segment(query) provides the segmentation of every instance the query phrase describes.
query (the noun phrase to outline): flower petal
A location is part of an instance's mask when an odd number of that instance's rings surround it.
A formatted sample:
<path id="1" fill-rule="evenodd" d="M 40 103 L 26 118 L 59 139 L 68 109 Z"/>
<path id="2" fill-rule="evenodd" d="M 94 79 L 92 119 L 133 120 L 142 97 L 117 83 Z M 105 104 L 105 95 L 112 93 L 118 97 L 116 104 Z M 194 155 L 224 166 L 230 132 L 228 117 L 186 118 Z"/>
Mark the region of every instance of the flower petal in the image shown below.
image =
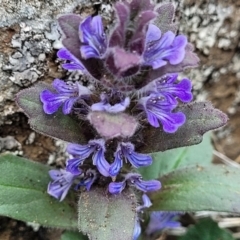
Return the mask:
<path id="1" fill-rule="evenodd" d="M 161 183 L 159 181 L 155 180 L 143 181 L 145 180 L 137 179 L 139 180 L 135 180 L 133 184 L 134 184 L 136 188 L 144 192 L 150 192 L 159 190 L 161 187 Z"/>
<path id="2" fill-rule="evenodd" d="M 123 165 L 123 161 L 121 157 L 121 149 L 118 148 L 116 152 L 115 151 L 114 156 L 115 158 L 113 163 L 110 167 L 109 172 L 110 176 L 116 176 L 119 172 L 121 168 Z"/>
<path id="3" fill-rule="evenodd" d="M 63 48 L 64 49 L 60 49 L 57 53 L 58 58 L 65 60 L 67 60 L 71 62 L 69 63 L 62 64 L 62 67 L 67 70 L 83 70 L 85 69 L 83 65 L 80 60 L 76 58 L 73 54 L 70 53 L 67 49 Z"/>
<path id="4" fill-rule="evenodd" d="M 140 174 L 134 173 L 128 173 L 125 177 L 125 181 L 129 182 L 127 183 L 134 186 L 141 191 L 146 192 L 156 191 L 160 189 L 161 187 L 161 183 L 157 180 L 147 180 L 149 181 L 142 180 L 142 178 Z"/>
<path id="5" fill-rule="evenodd" d="M 49 183 L 47 192 L 50 195 L 61 201 L 64 199 L 68 192 L 76 176 L 62 169 L 60 170 L 50 170 L 49 172 L 50 178 L 51 176 L 54 181 Z"/>
<path id="6" fill-rule="evenodd" d="M 40 93 L 40 99 L 43 104 L 43 109 L 46 114 L 52 114 L 56 112 L 61 106 L 69 97 L 65 95 L 63 95 L 55 94 L 48 90 L 45 90 Z"/>
<path id="7" fill-rule="evenodd" d="M 106 160 L 104 156 L 104 152 L 103 149 L 99 149 L 101 150 L 98 150 L 94 153 L 93 158 L 93 165 L 96 165 L 98 169 L 98 170 L 103 176 L 108 177 L 109 175 L 109 171 L 110 165 Z"/>
<path id="8" fill-rule="evenodd" d="M 145 50 L 143 55 L 144 61 L 144 65 L 152 66 L 154 70 L 155 69 L 159 68 L 167 64 L 168 60 L 171 65 L 176 65 L 182 62 L 185 56 L 185 50 L 187 43 L 187 38 L 183 35 L 176 36 L 173 32 L 169 31 L 164 34 L 161 38 L 157 39 L 160 35 L 160 30 L 158 31 L 156 25 L 154 28 L 151 24 L 146 38 Z M 155 38 L 154 35 L 155 31 L 157 36 Z"/>
<path id="9" fill-rule="evenodd" d="M 86 59 L 91 58 L 101 58 L 104 54 L 106 50 L 106 38 L 105 34 L 103 30 L 103 26 L 102 21 L 100 16 L 96 16 L 92 17 L 91 16 L 87 18 L 80 24 L 80 38 L 83 44 L 85 44 L 80 48 L 82 56 Z"/>
<path id="10" fill-rule="evenodd" d="M 150 216 L 150 220 L 146 229 L 146 234 L 149 235 L 153 234 L 158 231 L 162 230 L 166 228 L 175 228 L 180 226 L 181 225 L 179 221 L 174 220 L 176 217 L 180 215 L 179 213 L 171 212 L 157 211 L 153 211 Z"/>
<path id="11" fill-rule="evenodd" d="M 85 159 L 77 158 L 73 158 L 75 159 L 71 159 L 67 160 L 66 169 L 66 170 L 70 172 L 74 175 L 78 175 L 82 173 L 82 171 L 79 167 Z"/>
<path id="12" fill-rule="evenodd" d="M 148 45 L 155 41 L 159 40 L 161 37 L 161 31 L 157 26 L 153 24 L 149 24 L 146 36 L 146 44 L 148 44 Z"/>
<path id="13" fill-rule="evenodd" d="M 122 192 L 126 185 L 126 182 L 124 181 L 122 182 L 111 182 L 109 185 L 108 189 L 111 194 L 118 194 Z"/>
<path id="14" fill-rule="evenodd" d="M 122 155 L 136 168 L 146 166 L 148 166 L 152 164 L 152 158 L 151 156 L 147 154 L 143 154 L 135 152 L 134 150 L 134 146 L 132 143 L 128 142 L 126 143 L 122 142 L 121 145 Z"/>
<path id="15" fill-rule="evenodd" d="M 190 80 L 188 79 L 184 79 L 178 83 L 175 83 L 177 79 L 178 74 L 174 74 L 172 75 L 166 76 L 156 81 L 156 88 L 158 92 L 162 94 L 166 97 L 174 99 L 177 97 L 183 102 L 187 102 L 191 101 L 193 97 L 191 92 L 192 88 L 192 85 Z"/>
<path id="16" fill-rule="evenodd" d="M 75 156 L 79 156 L 80 159 L 85 159 L 89 157 L 91 153 L 93 153 L 95 149 L 95 145 L 94 144 L 90 144 L 90 143 L 85 145 L 75 144 L 71 143 L 69 144 L 68 144 L 67 148 L 67 152 L 72 155 Z"/>
<path id="17" fill-rule="evenodd" d="M 133 238 L 131 239 L 136 240 L 137 240 L 141 233 L 141 227 L 139 221 L 139 219 L 136 219 L 133 233 Z"/>

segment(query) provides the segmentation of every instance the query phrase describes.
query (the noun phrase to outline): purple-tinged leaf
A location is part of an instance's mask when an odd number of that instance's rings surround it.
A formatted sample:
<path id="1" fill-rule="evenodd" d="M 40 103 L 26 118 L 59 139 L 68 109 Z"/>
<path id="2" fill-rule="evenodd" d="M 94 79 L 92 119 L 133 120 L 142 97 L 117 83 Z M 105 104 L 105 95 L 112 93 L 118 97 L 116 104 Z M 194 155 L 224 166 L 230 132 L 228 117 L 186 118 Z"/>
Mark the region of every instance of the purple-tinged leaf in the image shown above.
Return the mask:
<path id="1" fill-rule="evenodd" d="M 87 143 L 87 140 L 84 134 L 84 128 L 81 128 L 81 124 L 68 115 L 64 115 L 61 111 L 59 111 L 51 115 L 48 115 L 44 113 L 42 104 L 39 96 L 42 91 L 46 89 L 53 90 L 50 85 L 40 83 L 34 85 L 34 87 L 23 90 L 17 94 L 16 100 L 18 105 L 22 108 L 24 112 L 29 118 L 29 123 L 32 129 L 38 132 L 51 137 L 63 140 L 69 142 Z"/>
<path id="2" fill-rule="evenodd" d="M 76 14 L 67 14 L 58 18 L 58 22 L 61 29 L 66 37 L 67 38 L 75 38 L 76 36 L 76 31 L 78 31 L 79 27 L 80 24 L 83 19 L 78 15 Z"/>
<path id="3" fill-rule="evenodd" d="M 109 39 L 109 47 L 120 46 L 118 47 L 123 47 L 125 42 L 125 33 L 128 21 L 129 21 L 129 9 L 128 5 L 123 3 L 117 2 L 115 5 L 115 9 L 117 17 L 118 17 L 118 21 L 116 25 L 116 27 L 112 32 Z"/>
<path id="4" fill-rule="evenodd" d="M 172 3 L 167 3 L 163 4 L 159 7 L 156 8 L 156 12 L 159 14 L 157 18 L 155 19 L 154 24 L 158 26 L 163 34 L 168 31 L 172 31 L 172 32 L 176 33 L 177 29 L 177 25 L 174 23 L 173 22 L 175 14 L 175 9 Z"/>
<path id="5" fill-rule="evenodd" d="M 225 125 L 228 119 L 227 115 L 219 110 L 214 108 L 210 102 L 197 102 L 193 103 L 181 105 L 175 109 L 176 112 L 180 112 L 184 113 L 186 117 L 186 123 L 179 128 L 176 133 L 166 133 L 160 128 L 157 129 L 150 127 L 144 129 L 139 133 L 143 135 L 141 136 L 138 135 L 138 139 L 135 140 L 139 142 L 139 137 L 144 140 L 143 145 L 139 146 L 142 152 L 147 153 L 157 152 L 180 147 L 188 146 L 200 143 L 202 139 L 203 134 L 210 130 L 218 128 Z"/>
<path id="6" fill-rule="evenodd" d="M 146 27 L 149 22 L 156 17 L 156 14 L 152 11 L 148 10 L 150 11 L 145 11 L 141 13 L 138 19 L 136 29 L 134 34 L 129 42 L 130 51 L 132 52 L 136 52 L 141 55 L 143 53 L 145 45 L 145 36 L 147 31 L 147 27 Z"/>
<path id="7" fill-rule="evenodd" d="M 130 4 L 131 14 L 131 19 L 134 19 L 137 15 L 143 11 L 152 10 L 153 10 L 154 6 L 152 5 L 150 0 L 132 0 Z"/>
<path id="8" fill-rule="evenodd" d="M 136 85 L 136 88 L 139 89 L 145 86 L 149 83 L 167 74 L 174 73 L 178 73 L 182 72 L 186 69 L 190 68 L 194 68 L 198 66 L 199 61 L 200 61 L 196 54 L 193 51 L 193 46 L 189 43 L 188 43 L 185 49 L 185 56 L 182 62 L 176 65 L 167 64 L 164 66 L 154 70 L 150 70 L 148 76 L 145 76 L 145 78 L 143 78 L 141 84 Z"/>
<path id="9" fill-rule="evenodd" d="M 82 19 L 79 15 L 73 14 L 67 14 L 69 15 L 64 15 L 60 17 L 59 16 L 58 22 L 61 29 L 65 36 L 65 37 L 63 40 L 63 44 L 76 58 L 81 59 L 80 49 L 81 43 L 79 37 L 79 26 L 82 20 Z"/>
<path id="10" fill-rule="evenodd" d="M 103 67 L 101 62 L 99 59 L 91 58 L 86 60 L 82 58 L 80 50 L 82 44 L 79 37 L 79 26 L 82 20 L 82 19 L 79 15 L 73 14 L 67 14 L 69 15 L 64 15 L 59 18 L 58 21 L 60 27 L 65 36 L 65 37 L 62 41 L 62 42 L 64 46 L 75 58 L 79 59 L 79 60 L 89 73 L 96 79 L 100 79 L 102 75 L 103 71 Z"/>
<path id="11" fill-rule="evenodd" d="M 93 111 L 88 114 L 87 118 L 92 125 L 98 133 L 99 135 L 105 139 L 110 139 L 118 137 L 127 138 L 131 137 L 134 134 L 138 127 L 138 123 L 137 119 L 130 115 L 124 113 L 112 114 L 105 112 L 104 112 Z"/>
<path id="12" fill-rule="evenodd" d="M 91 191 L 81 193 L 78 206 L 79 219 L 78 223 L 79 227 L 79 231 L 84 233 L 88 235 L 89 239 L 106 240 L 132 240 L 134 229 L 135 221 L 137 216 L 136 211 L 137 200 L 135 195 L 132 191 L 128 190 L 124 190 L 121 194 L 115 195 L 107 194 L 105 189 L 101 189 L 91 189 Z"/>
<path id="13" fill-rule="evenodd" d="M 136 73 L 139 69 L 142 59 L 138 54 L 134 53 L 128 52 L 121 48 L 116 47 L 111 49 L 112 50 L 106 60 L 107 67 L 108 67 L 111 72 L 115 75 L 120 76 L 118 77 L 125 76 L 127 72 L 131 75 Z"/>
<path id="14" fill-rule="evenodd" d="M 162 184 L 162 190 L 148 194 L 153 204 L 150 209 L 156 211 L 181 211 L 185 212 L 204 211 L 212 211 L 227 212 L 240 213 L 240 204 L 239 200 L 240 196 L 240 170 L 235 168 L 222 165 L 212 165 L 204 167 L 196 165 L 197 166 L 180 169 L 173 171 L 159 179 Z"/>

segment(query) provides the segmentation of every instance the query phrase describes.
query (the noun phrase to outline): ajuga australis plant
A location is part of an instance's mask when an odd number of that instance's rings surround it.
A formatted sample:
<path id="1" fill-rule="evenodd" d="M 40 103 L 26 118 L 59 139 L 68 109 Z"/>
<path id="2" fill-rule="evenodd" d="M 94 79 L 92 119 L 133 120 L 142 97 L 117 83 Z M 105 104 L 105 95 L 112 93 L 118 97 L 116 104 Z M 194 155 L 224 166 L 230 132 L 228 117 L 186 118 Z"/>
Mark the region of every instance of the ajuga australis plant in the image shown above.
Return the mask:
<path id="1" fill-rule="evenodd" d="M 84 84 L 80 81 L 70 81 L 66 79 L 54 79 L 51 85 L 40 83 L 22 91 L 17 96 L 17 102 L 29 118 L 30 126 L 38 132 L 68 142 L 67 151 L 71 156 L 66 161 L 66 169 L 50 169 L 49 174 L 51 179 L 46 189 L 49 195 L 59 201 L 64 201 L 69 192 L 80 197 L 78 209 L 79 230 L 87 234 L 90 239 L 137 239 L 142 231 L 149 235 L 155 231 L 168 227 L 180 226 L 174 219 L 179 213 L 171 211 L 187 211 L 182 209 L 154 207 L 156 201 L 160 204 L 168 199 L 159 197 L 165 186 L 161 179 L 144 175 L 144 170 L 162 159 L 154 159 L 152 153 L 201 143 L 204 132 L 226 125 L 227 118 L 225 114 L 215 108 L 208 102 L 193 102 L 192 87 L 191 80 L 183 76 L 184 70 L 198 66 L 199 60 L 186 36 L 177 33 L 177 26 L 174 22 L 175 9 L 171 3 L 165 3 L 155 6 L 148 0 L 119 1 L 114 5 L 115 15 L 115 23 L 108 30 L 104 25 L 100 15 L 91 15 L 85 18 L 75 14 L 62 15 L 57 20 L 63 36 L 62 41 L 64 47 L 58 51 L 57 55 L 63 62 L 62 67 L 69 71 L 80 71 L 90 84 Z M 145 210 L 150 211 L 149 226 L 142 224 Z"/>

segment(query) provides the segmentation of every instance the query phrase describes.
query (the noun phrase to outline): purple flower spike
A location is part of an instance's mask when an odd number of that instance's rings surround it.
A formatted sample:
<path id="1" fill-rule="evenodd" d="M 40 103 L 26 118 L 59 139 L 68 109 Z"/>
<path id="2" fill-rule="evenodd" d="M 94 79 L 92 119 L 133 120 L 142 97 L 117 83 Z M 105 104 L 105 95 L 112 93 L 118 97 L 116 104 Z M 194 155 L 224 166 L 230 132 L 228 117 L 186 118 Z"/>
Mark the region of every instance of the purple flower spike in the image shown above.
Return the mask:
<path id="1" fill-rule="evenodd" d="M 105 34 L 103 28 L 101 17 L 99 16 L 91 17 L 91 16 L 87 18 L 80 24 L 80 38 L 83 44 L 81 47 L 81 52 L 82 56 L 86 59 L 91 58 L 102 58 L 106 50 L 107 45 L 106 41 L 107 42 Z"/>
<path id="2" fill-rule="evenodd" d="M 135 152 L 134 150 L 134 146 L 132 143 L 128 142 L 126 143 L 122 142 L 120 145 L 122 154 L 122 156 L 126 159 L 136 168 L 147 166 L 151 165 L 152 163 L 152 158 L 151 156 L 147 154 L 143 154 Z"/>
<path id="3" fill-rule="evenodd" d="M 122 166 L 123 166 L 123 162 L 122 157 L 121 149 L 119 146 L 117 150 L 114 154 L 114 158 L 115 157 L 113 164 L 110 167 L 109 172 L 110 176 L 116 176 L 119 172 Z"/>
<path id="4" fill-rule="evenodd" d="M 175 218 L 179 216 L 179 213 L 171 212 L 157 211 L 153 211 L 150 216 L 150 220 L 146 230 L 146 234 L 149 235 L 150 235 L 158 231 L 162 230 L 166 228 L 175 228 L 181 226 L 181 225 L 178 221 L 174 220 Z"/>
<path id="5" fill-rule="evenodd" d="M 130 184 L 135 186 L 135 187 L 141 191 L 146 192 L 150 192 L 159 190 L 161 187 L 161 183 L 159 181 L 155 180 L 147 180 L 149 181 L 142 180 L 142 178 L 140 174 L 128 173 L 125 178 L 128 182 L 129 183 L 130 181 Z"/>
<path id="6" fill-rule="evenodd" d="M 126 182 L 124 181 L 122 182 L 111 182 L 109 185 L 108 189 L 111 194 L 118 194 L 122 192 L 126 185 Z"/>
<path id="7" fill-rule="evenodd" d="M 58 170 L 50 170 L 49 173 L 50 177 L 52 178 L 53 182 L 50 182 L 48 186 L 48 191 L 47 189 L 48 194 L 61 201 L 65 198 L 76 176 L 62 169 Z"/>
<path id="8" fill-rule="evenodd" d="M 67 70 L 83 70 L 85 69 L 83 65 L 82 64 L 79 59 L 78 59 L 66 49 L 62 48 L 64 49 L 60 49 L 57 53 L 58 58 L 65 60 L 67 60 L 71 62 L 69 63 L 62 64 L 62 67 Z"/>
<path id="9" fill-rule="evenodd" d="M 165 96 L 165 97 L 175 99 L 175 97 L 179 98 L 182 102 L 186 103 L 191 101 L 193 97 L 191 92 L 192 88 L 192 85 L 190 80 L 188 79 L 183 79 L 181 82 L 177 83 L 176 82 L 178 76 L 177 74 L 173 74 L 162 78 L 161 79 L 156 81 L 156 85 L 157 91 Z"/>
<path id="10" fill-rule="evenodd" d="M 165 132 L 172 133 L 176 132 L 178 128 L 184 124 L 186 119 L 185 115 L 184 114 L 180 112 L 174 113 L 170 112 L 176 107 L 176 103 L 175 101 L 171 101 L 171 99 L 167 99 L 161 94 L 155 94 L 153 93 L 146 97 L 142 97 L 139 101 L 139 107 L 145 111 L 149 123 L 156 128 L 160 126 L 159 121 L 163 125 L 163 129 Z"/>
<path id="11" fill-rule="evenodd" d="M 42 91 L 40 95 L 40 99 L 43 104 L 43 109 L 46 114 L 52 114 L 56 112 L 63 104 L 63 106 L 62 110 L 64 114 L 68 114 L 70 113 L 74 103 L 80 98 L 83 96 L 88 95 L 91 93 L 89 89 L 83 86 L 78 83 L 66 83 L 63 81 L 59 79 L 55 79 L 52 85 L 56 91 L 55 93 L 51 92 L 52 91 L 46 90 Z"/>
<path id="12" fill-rule="evenodd" d="M 145 49 L 143 56 L 144 60 L 144 65 L 152 66 L 154 70 L 155 69 L 159 68 L 167 64 L 168 61 L 171 65 L 176 65 L 182 62 L 184 58 L 185 54 L 185 48 L 187 44 L 187 39 L 186 37 L 182 35 L 177 36 L 176 37 L 174 33 L 170 31 L 166 32 L 162 37 L 161 35 L 161 31 L 157 29 L 157 27 L 151 24 L 150 23 L 147 33 Z"/>

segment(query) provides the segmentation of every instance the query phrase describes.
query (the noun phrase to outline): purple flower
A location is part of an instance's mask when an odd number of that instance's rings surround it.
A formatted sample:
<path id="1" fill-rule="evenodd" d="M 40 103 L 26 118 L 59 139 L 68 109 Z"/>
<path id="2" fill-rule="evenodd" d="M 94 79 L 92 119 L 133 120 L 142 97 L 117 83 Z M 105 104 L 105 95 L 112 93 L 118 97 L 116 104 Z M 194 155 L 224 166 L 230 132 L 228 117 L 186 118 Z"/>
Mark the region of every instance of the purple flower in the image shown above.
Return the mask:
<path id="1" fill-rule="evenodd" d="M 146 230 L 147 235 L 150 235 L 158 231 L 162 230 L 166 228 L 175 228 L 180 226 L 181 224 L 177 221 L 174 219 L 180 215 L 181 214 L 174 212 L 155 211 L 153 212 L 152 212 L 150 216 L 150 220 Z"/>
<path id="2" fill-rule="evenodd" d="M 126 185 L 126 181 L 125 180 L 122 182 L 111 182 L 109 185 L 108 189 L 111 194 L 118 194 L 122 192 Z"/>
<path id="3" fill-rule="evenodd" d="M 93 165 L 97 165 L 95 166 L 99 169 L 98 170 L 103 176 L 108 177 L 109 175 L 109 171 L 110 165 L 106 160 L 104 155 L 105 151 L 104 140 L 102 139 L 98 139 L 100 140 L 95 140 L 96 144 L 96 150 L 93 155 L 92 159 L 93 161 Z M 97 141 L 99 142 L 96 142 Z"/>
<path id="4" fill-rule="evenodd" d="M 97 175 L 96 171 L 92 169 L 88 169 L 86 172 L 85 174 L 84 172 L 84 176 L 76 187 L 76 189 L 77 189 L 82 186 L 86 187 L 87 191 L 90 191 L 90 189 L 92 185 L 95 181 L 97 179 Z"/>
<path id="5" fill-rule="evenodd" d="M 145 50 L 143 54 L 144 61 L 144 65 L 152 66 L 153 70 L 159 68 L 165 65 L 169 62 L 172 65 L 176 65 L 182 62 L 184 58 L 185 54 L 185 48 L 187 44 L 187 38 L 183 35 L 176 36 L 173 32 L 169 31 L 162 35 L 160 29 L 156 26 L 152 24 L 149 24 L 147 33 L 146 38 Z"/>
<path id="6" fill-rule="evenodd" d="M 121 92 L 117 91 L 111 91 L 111 93 L 103 93 L 100 95 L 101 101 L 101 102 L 96 103 L 91 106 L 91 110 L 94 111 L 105 111 L 111 113 L 116 113 L 125 111 L 125 109 L 129 106 L 130 102 L 130 98 L 128 97 L 124 97 L 124 96 Z"/>
<path id="7" fill-rule="evenodd" d="M 109 170 L 111 176 L 116 176 L 120 170 L 123 164 L 123 159 L 127 160 L 136 168 L 147 166 L 151 165 L 152 161 L 151 155 L 138 153 L 134 151 L 134 146 L 133 144 L 129 142 L 125 143 L 126 142 L 122 142 L 118 145 L 117 150 L 114 155 L 115 157 L 114 161 Z"/>
<path id="8" fill-rule="evenodd" d="M 86 59 L 91 58 L 102 58 L 105 52 L 107 47 L 107 43 L 106 36 L 104 32 L 101 17 L 99 16 L 92 17 L 90 16 L 85 19 L 80 25 L 79 32 L 80 30 L 80 39 L 83 44 L 81 47 L 81 52 L 82 56 Z"/>
<path id="9" fill-rule="evenodd" d="M 145 192 L 150 192 L 159 190 L 161 188 L 161 184 L 159 181 L 155 180 L 147 180 L 149 181 L 142 180 L 142 176 L 140 174 L 134 173 L 128 173 L 122 182 L 111 182 L 109 185 L 109 192 L 113 194 L 118 194 L 122 192 L 126 185 L 127 182 L 129 186 L 134 186 L 139 190 Z"/>
<path id="10" fill-rule="evenodd" d="M 65 60 L 71 61 L 69 62 L 71 63 L 66 63 L 62 64 L 62 67 L 67 70 L 85 70 L 84 66 L 83 65 L 79 59 L 78 59 L 66 49 L 64 48 L 62 49 L 60 49 L 57 53 L 58 58 Z"/>
<path id="11" fill-rule="evenodd" d="M 137 207 L 136 210 L 138 212 L 142 211 L 144 208 L 148 208 L 152 206 L 152 203 L 149 197 L 145 194 L 143 194 L 142 197 L 143 204 Z"/>
<path id="12" fill-rule="evenodd" d="M 50 177 L 52 178 L 53 182 L 50 182 L 48 186 L 48 191 L 47 189 L 48 194 L 61 201 L 64 199 L 68 192 L 73 182 L 76 177 L 77 176 L 65 170 L 61 169 L 59 170 L 50 170 L 49 173 Z"/>
<path id="13" fill-rule="evenodd" d="M 137 189 L 143 192 L 150 192 L 159 190 L 161 187 L 161 183 L 159 181 L 155 180 L 147 180 L 149 181 L 142 180 L 142 176 L 140 174 L 130 173 L 128 174 L 127 174 L 125 178 L 128 182 L 128 184 L 135 186 Z"/>
<path id="14" fill-rule="evenodd" d="M 87 88 L 83 86 L 76 82 L 77 83 L 66 83 L 63 81 L 59 79 L 55 79 L 52 85 L 56 92 L 52 92 L 48 90 L 43 90 L 40 95 L 40 99 L 43 104 L 43 109 L 46 114 L 52 114 L 56 112 L 63 104 L 62 110 L 64 114 L 68 114 L 71 112 L 73 105 L 78 99 L 87 95 L 91 94 L 91 91 Z"/>
<path id="15" fill-rule="evenodd" d="M 137 240 L 141 233 L 141 228 L 140 223 L 138 217 L 135 221 L 135 224 L 133 234 L 133 238 L 131 239 L 136 240 Z"/>
<path id="16" fill-rule="evenodd" d="M 178 83 L 176 83 L 178 75 L 179 74 L 174 74 L 172 75 L 166 76 L 162 78 L 159 80 L 155 81 L 155 87 L 156 91 L 160 93 L 166 97 L 166 98 L 170 98 L 174 101 L 176 97 L 180 99 L 181 101 L 185 103 L 191 101 L 193 97 L 191 92 L 192 88 L 192 85 L 190 80 L 188 79 L 184 79 L 182 80 Z"/>
<path id="17" fill-rule="evenodd" d="M 159 122 L 161 122 L 164 131 L 170 133 L 174 133 L 181 126 L 185 123 L 186 118 L 184 114 L 180 112 L 174 113 L 170 112 L 176 107 L 176 103 L 175 100 L 167 99 L 164 95 L 160 94 L 151 93 L 149 96 L 143 97 L 139 100 L 138 108 L 139 106 L 139 108 L 144 110 L 147 116 L 148 121 L 152 126 L 156 127 L 156 128 L 160 126 Z"/>
<path id="18" fill-rule="evenodd" d="M 108 162 L 106 160 L 104 156 L 105 150 L 105 142 L 102 138 L 97 140 L 90 140 L 88 144 L 86 145 L 73 144 L 69 144 L 67 148 L 67 151 L 74 156 L 74 158 L 67 161 L 67 164 L 66 169 L 73 174 L 78 174 L 79 170 L 79 165 L 81 165 L 86 158 L 88 158 L 93 152 L 93 158 L 92 156 L 93 164 L 97 167 L 99 172 L 105 177 L 109 176 L 109 170 L 110 166 Z"/>
<path id="19" fill-rule="evenodd" d="M 75 157 L 72 159 L 67 160 L 66 170 L 72 173 L 73 174 L 79 174 L 79 167 L 83 162 L 83 161 L 91 155 L 96 149 L 96 145 L 90 143 L 86 145 L 73 144 L 69 144 L 67 147 L 67 152 Z"/>
<path id="20" fill-rule="evenodd" d="M 114 154 L 114 161 L 111 165 L 109 171 L 110 176 L 116 176 L 119 172 L 123 165 L 123 161 L 122 156 L 123 158 L 122 154 L 121 147 L 118 146 L 118 148 L 116 152 Z"/>

